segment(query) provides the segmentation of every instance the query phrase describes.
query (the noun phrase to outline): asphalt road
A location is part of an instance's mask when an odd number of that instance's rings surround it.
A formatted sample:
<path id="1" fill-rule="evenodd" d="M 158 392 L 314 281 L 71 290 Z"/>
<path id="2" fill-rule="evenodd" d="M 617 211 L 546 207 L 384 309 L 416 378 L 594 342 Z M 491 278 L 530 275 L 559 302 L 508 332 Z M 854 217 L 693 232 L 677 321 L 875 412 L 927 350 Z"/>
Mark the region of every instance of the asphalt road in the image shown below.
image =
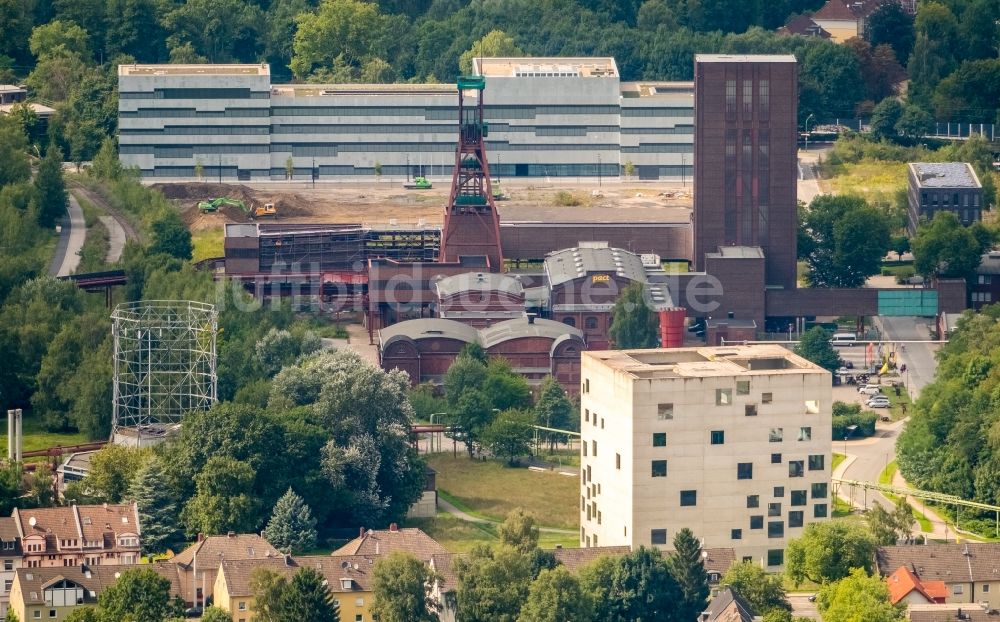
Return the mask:
<path id="1" fill-rule="evenodd" d="M 82 248 L 86 238 L 86 227 L 83 212 L 75 197 L 70 192 L 69 197 L 68 216 L 63 219 L 61 235 L 48 273 L 53 276 L 68 276 L 75 271 L 80 261 L 79 253 Z"/>
<path id="2" fill-rule="evenodd" d="M 846 449 L 849 458 L 833 477 L 863 481 L 877 482 L 880 474 L 895 457 L 895 441 L 905 424 L 905 420 L 888 424 L 878 423 L 875 437 L 853 441 L 833 439 L 835 452 L 842 452 Z M 936 368 L 934 354 L 939 345 L 926 343 L 907 343 L 904 351 L 899 352 L 900 362 L 907 364 L 907 371 L 903 378 L 913 399 L 917 398 L 921 390 L 933 379 Z M 880 317 L 884 339 L 898 341 L 930 340 L 928 320 L 908 317 Z M 874 499 L 888 506 L 888 502 L 880 495 L 869 493 L 868 504 Z M 864 502 L 864 492 L 857 491 L 855 499 L 856 504 Z M 841 497 L 849 493 L 841 490 Z"/>

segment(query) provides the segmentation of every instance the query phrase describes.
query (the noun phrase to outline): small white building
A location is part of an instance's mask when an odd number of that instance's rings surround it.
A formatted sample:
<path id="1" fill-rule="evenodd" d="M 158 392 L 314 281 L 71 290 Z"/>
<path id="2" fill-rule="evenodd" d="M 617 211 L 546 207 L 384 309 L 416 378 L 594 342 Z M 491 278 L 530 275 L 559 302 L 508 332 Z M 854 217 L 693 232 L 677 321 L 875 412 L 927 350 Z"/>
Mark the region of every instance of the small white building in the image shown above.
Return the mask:
<path id="1" fill-rule="evenodd" d="M 642 545 L 671 549 L 674 533 L 688 526 L 707 548 L 732 547 L 738 560 L 750 560 L 774 571 L 783 566 L 787 540 L 800 536 L 805 525 L 830 516 L 831 377 L 825 370 L 777 345 L 583 352 L 581 374 L 581 546 Z"/>

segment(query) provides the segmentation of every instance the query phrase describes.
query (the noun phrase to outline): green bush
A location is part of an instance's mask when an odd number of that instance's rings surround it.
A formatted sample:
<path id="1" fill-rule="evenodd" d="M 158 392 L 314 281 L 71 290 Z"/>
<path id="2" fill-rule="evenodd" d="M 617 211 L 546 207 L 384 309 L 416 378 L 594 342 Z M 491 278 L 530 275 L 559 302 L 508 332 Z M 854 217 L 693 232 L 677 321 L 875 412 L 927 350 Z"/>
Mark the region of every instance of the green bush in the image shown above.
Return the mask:
<path id="1" fill-rule="evenodd" d="M 559 206 L 578 206 L 582 204 L 582 200 L 576 194 L 563 190 L 559 190 L 554 197 L 554 203 Z"/>
<path id="2" fill-rule="evenodd" d="M 877 416 L 873 411 L 862 411 L 861 406 L 857 404 L 849 404 L 837 401 L 833 405 L 832 428 L 832 438 L 835 440 L 847 437 L 855 438 L 872 436 L 875 432 L 875 427 Z M 853 433 L 847 428 L 852 425 L 858 426 Z"/>
<path id="3" fill-rule="evenodd" d="M 896 270 L 896 280 L 897 284 L 906 284 L 911 277 L 915 276 L 915 272 L 914 268 L 910 266 L 905 266 L 907 267 L 902 267 Z"/>

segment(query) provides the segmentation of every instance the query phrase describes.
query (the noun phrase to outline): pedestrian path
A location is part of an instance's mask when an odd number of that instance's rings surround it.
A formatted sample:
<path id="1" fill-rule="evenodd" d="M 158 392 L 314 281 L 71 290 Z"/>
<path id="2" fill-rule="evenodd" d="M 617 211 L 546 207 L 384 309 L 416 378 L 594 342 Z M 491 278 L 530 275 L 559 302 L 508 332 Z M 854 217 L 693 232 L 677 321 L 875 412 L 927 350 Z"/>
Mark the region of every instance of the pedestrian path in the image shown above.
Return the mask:
<path id="1" fill-rule="evenodd" d="M 86 228 L 84 216 L 79 204 L 73 195 L 69 193 L 68 216 L 62 220 L 62 229 L 54 257 L 49 270 L 50 275 L 59 277 L 71 275 L 78 267 L 80 260 L 80 254 L 86 238 Z"/>

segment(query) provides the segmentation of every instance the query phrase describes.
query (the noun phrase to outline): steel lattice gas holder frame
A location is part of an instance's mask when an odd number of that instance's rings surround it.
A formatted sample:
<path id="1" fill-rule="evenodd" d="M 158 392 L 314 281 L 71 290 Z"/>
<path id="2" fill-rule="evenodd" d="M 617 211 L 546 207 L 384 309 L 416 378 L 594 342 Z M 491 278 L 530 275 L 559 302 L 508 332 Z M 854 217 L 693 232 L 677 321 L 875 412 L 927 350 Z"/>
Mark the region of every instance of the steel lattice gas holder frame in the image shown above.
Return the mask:
<path id="1" fill-rule="evenodd" d="M 163 440 L 170 432 L 177 429 L 186 411 L 209 409 L 217 400 L 216 345 L 218 315 L 214 305 L 191 301 L 150 300 L 119 304 L 112 313 L 114 345 L 113 403 L 112 440 L 117 443 L 135 446 L 147 446 Z"/>

